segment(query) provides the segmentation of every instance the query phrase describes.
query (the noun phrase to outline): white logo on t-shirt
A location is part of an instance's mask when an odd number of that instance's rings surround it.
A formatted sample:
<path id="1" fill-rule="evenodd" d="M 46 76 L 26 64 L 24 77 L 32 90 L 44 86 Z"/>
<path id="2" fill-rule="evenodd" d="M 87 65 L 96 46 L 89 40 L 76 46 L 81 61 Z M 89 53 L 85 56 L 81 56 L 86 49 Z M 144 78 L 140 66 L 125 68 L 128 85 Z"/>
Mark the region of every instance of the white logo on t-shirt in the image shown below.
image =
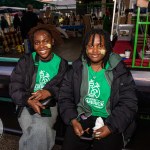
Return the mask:
<path id="1" fill-rule="evenodd" d="M 89 105 L 94 107 L 97 108 L 102 109 L 104 106 L 104 101 L 103 101 L 99 99 L 100 97 L 100 84 L 97 82 L 93 82 L 95 81 L 91 79 L 89 82 L 89 89 L 87 97 L 86 96 L 85 100 Z"/>
<path id="2" fill-rule="evenodd" d="M 98 98 L 100 95 L 100 86 L 98 82 L 94 83 L 94 80 L 91 79 L 89 82 L 89 92 L 88 93 L 89 97 L 96 98 Z"/>
<path id="3" fill-rule="evenodd" d="M 40 69 L 39 76 L 39 84 L 36 84 L 35 87 L 35 91 L 42 89 L 49 80 L 50 82 L 50 77 L 49 73 L 45 72 L 47 71 L 41 70 Z"/>

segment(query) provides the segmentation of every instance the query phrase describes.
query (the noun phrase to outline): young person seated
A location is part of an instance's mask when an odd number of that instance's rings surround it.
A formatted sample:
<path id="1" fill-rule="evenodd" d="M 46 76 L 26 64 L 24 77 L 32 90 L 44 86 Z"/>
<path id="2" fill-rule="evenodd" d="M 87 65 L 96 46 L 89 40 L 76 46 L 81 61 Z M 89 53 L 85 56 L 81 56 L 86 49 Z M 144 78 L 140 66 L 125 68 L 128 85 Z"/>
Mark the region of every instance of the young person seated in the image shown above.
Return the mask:
<path id="1" fill-rule="evenodd" d="M 59 90 L 60 85 L 64 75 L 67 69 L 67 62 L 57 55 L 52 52 L 54 45 L 60 44 L 62 40 L 59 33 L 54 26 L 45 25 L 41 24 L 30 30 L 29 34 L 30 40 L 32 44 L 35 51 L 30 54 L 25 54 L 19 61 L 17 65 L 14 69 L 11 75 L 11 81 L 9 91 L 11 97 L 14 102 L 18 107 L 21 114 L 18 119 L 23 132 L 23 134 L 20 139 L 19 144 L 19 150 L 51 150 L 54 145 L 56 132 L 53 128 L 54 123 L 56 122 L 57 112 L 57 104 L 52 107 L 46 107 L 42 102 L 48 98 L 52 98 L 57 101 Z"/>
<path id="2" fill-rule="evenodd" d="M 110 35 L 106 31 L 99 29 L 93 29 L 85 36 L 82 49 L 82 53 L 79 59 L 72 63 L 72 68 L 68 70 L 61 85 L 59 97 L 58 101 L 60 113 L 63 120 L 66 124 L 67 128 L 62 149 L 63 150 L 121 150 L 124 145 L 123 141 L 131 137 L 131 135 L 135 128 L 134 123 L 135 118 L 137 111 L 137 98 L 135 92 L 136 89 L 134 81 L 130 72 L 126 67 L 122 61 L 121 57 L 117 54 L 113 53 L 110 40 Z"/>

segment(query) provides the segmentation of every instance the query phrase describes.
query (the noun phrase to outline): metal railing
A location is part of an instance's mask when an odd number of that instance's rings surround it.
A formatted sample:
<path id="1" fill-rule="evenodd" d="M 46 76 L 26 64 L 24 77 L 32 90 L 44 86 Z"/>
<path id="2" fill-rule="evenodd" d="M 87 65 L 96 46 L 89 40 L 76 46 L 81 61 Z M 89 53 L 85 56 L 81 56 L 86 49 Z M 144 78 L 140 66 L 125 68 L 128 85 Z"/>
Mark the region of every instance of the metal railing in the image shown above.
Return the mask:
<path id="1" fill-rule="evenodd" d="M 134 41 L 134 46 L 132 62 L 132 68 L 150 68 L 150 46 L 148 50 L 147 44 L 148 46 L 148 39 L 150 39 L 150 36 L 148 34 L 148 25 L 150 25 L 149 17 L 149 13 L 147 9 L 147 12 L 145 14 L 145 18 L 143 21 L 141 18 L 141 12 L 140 7 L 138 7 L 137 14 L 136 27 Z M 144 28 L 144 29 L 142 33 L 142 42 L 140 50 L 139 49 L 138 41 L 140 36 L 139 31 L 139 30 L 142 25 Z M 137 61 L 137 57 L 138 55 L 139 59 Z"/>

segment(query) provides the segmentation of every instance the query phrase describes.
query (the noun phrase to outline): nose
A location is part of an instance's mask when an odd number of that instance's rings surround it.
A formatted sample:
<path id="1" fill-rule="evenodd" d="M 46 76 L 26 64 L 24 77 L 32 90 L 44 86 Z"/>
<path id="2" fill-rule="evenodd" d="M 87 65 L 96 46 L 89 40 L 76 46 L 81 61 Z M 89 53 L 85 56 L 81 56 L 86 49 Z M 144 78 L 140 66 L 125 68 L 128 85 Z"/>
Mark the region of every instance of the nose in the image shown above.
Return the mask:
<path id="1" fill-rule="evenodd" d="M 96 46 L 93 46 L 93 52 L 97 53 L 99 51 L 98 46 L 94 45 Z"/>
<path id="2" fill-rule="evenodd" d="M 42 41 L 40 44 L 40 48 L 44 48 L 45 46 L 45 45 Z"/>

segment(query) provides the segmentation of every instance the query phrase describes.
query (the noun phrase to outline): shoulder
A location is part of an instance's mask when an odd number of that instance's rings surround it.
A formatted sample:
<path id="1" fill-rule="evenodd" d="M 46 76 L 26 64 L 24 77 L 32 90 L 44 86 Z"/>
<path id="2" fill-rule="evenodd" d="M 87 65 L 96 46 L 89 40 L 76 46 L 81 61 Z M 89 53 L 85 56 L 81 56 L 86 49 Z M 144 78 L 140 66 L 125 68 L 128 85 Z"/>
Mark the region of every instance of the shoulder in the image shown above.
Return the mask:
<path id="1" fill-rule="evenodd" d="M 128 69 L 123 61 L 120 61 L 116 67 L 115 69 L 120 72 L 126 72 L 130 70 Z"/>
<path id="2" fill-rule="evenodd" d="M 56 54 L 54 52 L 53 54 L 53 59 L 61 60 L 62 58 Z"/>
<path id="3" fill-rule="evenodd" d="M 80 59 L 76 59 L 78 60 L 75 60 L 72 64 L 68 65 L 68 70 L 66 71 L 70 74 L 76 73 L 74 74 L 80 74 L 81 70 L 82 72 L 82 65 L 83 67 L 82 62 Z"/>
<path id="4" fill-rule="evenodd" d="M 30 62 L 28 61 L 33 61 L 32 54 L 27 54 L 23 55 L 19 60 L 18 63 L 22 62 L 25 63 Z"/>
<path id="5" fill-rule="evenodd" d="M 34 63 L 33 62 L 32 55 L 30 54 L 25 54 L 25 55 L 21 57 L 18 61 L 18 62 L 14 68 L 13 72 L 19 72 L 25 75 L 27 72 L 26 71 L 33 67 Z"/>
<path id="6" fill-rule="evenodd" d="M 115 78 L 120 78 L 124 80 L 124 81 L 128 81 L 133 80 L 133 78 L 129 68 L 128 69 L 122 60 L 121 62 L 119 62 L 117 66 L 115 66 L 117 67 L 113 69 L 113 73 Z"/>
<path id="7" fill-rule="evenodd" d="M 68 61 L 54 53 L 54 59 L 59 61 L 60 63 L 64 64 L 68 64 Z"/>
<path id="8" fill-rule="evenodd" d="M 72 63 L 73 68 L 78 68 L 82 66 L 82 62 L 81 58 L 79 58 Z"/>
<path id="9" fill-rule="evenodd" d="M 38 18 L 37 14 L 33 12 L 32 11 L 32 16 L 35 16 L 33 17 Z"/>
<path id="10" fill-rule="evenodd" d="M 72 65 L 69 65 L 66 76 L 68 79 L 71 79 L 75 77 L 79 79 L 79 75 L 80 77 L 82 73 L 83 63 L 82 65 L 82 60 L 79 58 L 73 62 Z"/>

